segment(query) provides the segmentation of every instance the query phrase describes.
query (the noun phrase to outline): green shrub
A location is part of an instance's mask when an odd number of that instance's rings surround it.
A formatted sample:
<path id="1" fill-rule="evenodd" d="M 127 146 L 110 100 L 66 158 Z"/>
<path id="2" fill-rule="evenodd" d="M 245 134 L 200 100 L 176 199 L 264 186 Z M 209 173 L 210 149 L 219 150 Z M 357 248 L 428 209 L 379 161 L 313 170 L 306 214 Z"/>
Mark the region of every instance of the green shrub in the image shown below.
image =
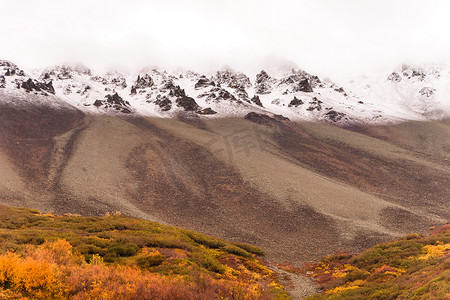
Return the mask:
<path id="1" fill-rule="evenodd" d="M 260 248 L 256 246 L 250 244 L 244 243 L 234 243 L 232 244 L 250 253 L 255 254 L 259 256 L 265 256 L 265 251 Z"/>
<path id="2" fill-rule="evenodd" d="M 243 249 L 233 245 L 227 245 L 229 246 L 225 246 L 223 249 L 225 252 L 239 256 L 250 259 L 254 259 L 254 257 L 250 253 Z"/>
<path id="3" fill-rule="evenodd" d="M 108 252 L 114 252 L 117 256 L 122 257 L 126 257 L 133 256 L 140 250 L 138 246 L 134 244 L 129 243 L 124 245 L 122 244 L 118 244 L 108 248 Z"/>
<path id="4" fill-rule="evenodd" d="M 136 263 L 140 268 L 145 269 L 150 269 L 160 265 L 165 261 L 166 257 L 160 254 L 155 254 L 157 255 L 147 255 L 143 257 L 141 257 L 136 260 Z"/>
<path id="5" fill-rule="evenodd" d="M 210 256 L 206 253 L 204 253 L 200 251 L 196 251 L 192 253 L 191 254 L 190 258 L 191 257 L 196 264 L 208 270 L 217 273 L 222 274 L 226 271 L 225 270 L 224 266 L 218 261 L 214 258 Z"/>
<path id="6" fill-rule="evenodd" d="M 151 237 L 146 240 L 145 246 L 150 247 L 172 248 L 175 248 L 184 249 L 188 250 L 192 248 L 187 242 L 178 237 L 167 235 L 169 236 L 167 236 L 156 235 Z"/>
<path id="7" fill-rule="evenodd" d="M 193 232 L 187 230 L 186 235 L 189 237 L 195 242 L 201 244 L 210 248 L 218 248 L 223 247 L 227 244 L 217 239 L 212 238 L 208 236 Z"/>
<path id="8" fill-rule="evenodd" d="M 369 272 L 357 269 L 349 273 L 344 277 L 345 282 L 351 282 L 357 280 L 364 280 L 370 276 L 370 274 Z"/>

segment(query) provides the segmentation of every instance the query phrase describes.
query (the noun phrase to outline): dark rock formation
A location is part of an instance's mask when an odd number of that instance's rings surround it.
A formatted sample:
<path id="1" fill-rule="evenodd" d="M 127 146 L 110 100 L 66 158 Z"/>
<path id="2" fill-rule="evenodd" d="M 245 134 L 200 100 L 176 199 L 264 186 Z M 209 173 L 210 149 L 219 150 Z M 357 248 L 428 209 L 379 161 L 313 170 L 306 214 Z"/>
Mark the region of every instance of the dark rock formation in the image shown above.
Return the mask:
<path id="1" fill-rule="evenodd" d="M 245 74 L 238 72 L 237 73 L 234 71 L 230 69 L 224 69 L 226 70 L 218 71 L 215 76 L 215 80 L 220 84 L 225 85 L 231 88 L 238 89 L 245 89 L 251 86 L 251 84 L 250 80 Z"/>
<path id="2" fill-rule="evenodd" d="M 176 99 L 176 104 L 180 107 L 184 108 L 185 111 L 197 111 L 201 108 L 200 107 L 193 98 L 183 95 Z"/>
<path id="3" fill-rule="evenodd" d="M 199 95 L 200 96 L 197 97 L 202 98 L 206 97 L 206 101 L 209 102 L 213 101 L 217 102 L 224 101 L 238 101 L 236 97 L 232 94 L 226 90 L 218 87 L 215 87 L 206 92 Z M 246 97 L 246 93 L 245 95 L 241 95 L 242 97 Z"/>
<path id="4" fill-rule="evenodd" d="M 288 86 L 288 92 L 313 92 L 313 90 L 310 83 L 308 79 L 305 75 L 300 75 L 299 73 L 295 73 L 283 78 L 282 78 L 278 86 L 280 86 L 284 85 Z"/>
<path id="5" fill-rule="evenodd" d="M 37 88 L 37 87 L 34 83 L 30 77 L 27 81 L 22 82 L 22 83 L 21 87 L 27 91 L 27 92 L 31 92 L 32 90 L 36 90 Z M 11 75 L 6 75 L 6 74 L 4 75 L 9 76 Z"/>
<path id="6" fill-rule="evenodd" d="M 251 103 L 252 102 L 259 106 L 263 107 L 263 106 L 258 95 L 254 95 L 251 99 Z"/>
<path id="7" fill-rule="evenodd" d="M 112 108 L 118 111 L 125 113 L 131 113 L 131 110 L 126 106 L 130 105 L 128 101 L 124 101 L 118 94 L 119 93 L 115 93 L 116 94 L 112 95 L 109 94 L 105 96 L 105 100 L 96 100 L 93 104 L 94 106 L 99 107 L 103 105 L 106 108 Z"/>
<path id="8" fill-rule="evenodd" d="M 161 89 L 163 91 L 167 90 L 171 90 L 175 88 L 175 86 L 173 82 L 173 80 L 165 80 L 164 82 L 163 80 L 163 85 Z"/>
<path id="9" fill-rule="evenodd" d="M 158 95 L 156 101 L 155 99 L 155 104 L 156 104 L 160 107 L 162 111 L 169 111 L 172 107 L 172 101 L 165 96 Z"/>
<path id="10" fill-rule="evenodd" d="M 3 75 L 6 76 L 10 76 L 15 75 L 15 70 L 13 69 L 9 69 L 9 68 L 5 71 L 7 72 Z"/>
<path id="11" fill-rule="evenodd" d="M 259 84 L 260 84 L 269 80 L 270 78 L 268 74 L 263 70 L 258 74 L 256 76 L 256 83 Z"/>
<path id="12" fill-rule="evenodd" d="M 118 94 L 119 93 L 115 93 L 115 94 L 111 96 L 112 95 L 106 95 L 105 97 L 107 102 L 111 104 L 124 105 L 129 105 L 129 103 L 128 102 L 123 100 Z"/>
<path id="13" fill-rule="evenodd" d="M 339 88 L 335 88 L 334 90 L 340 93 L 345 93 L 344 89 L 341 87 Z"/>
<path id="14" fill-rule="evenodd" d="M 324 86 L 322 82 L 321 81 L 318 76 L 313 75 L 309 75 L 309 73 L 307 77 L 312 88 L 318 87 L 322 87 Z"/>
<path id="15" fill-rule="evenodd" d="M 72 78 L 71 70 L 69 68 L 65 67 L 62 67 L 57 74 L 57 78 L 61 80 L 70 79 Z"/>
<path id="16" fill-rule="evenodd" d="M 274 118 L 281 121 L 290 121 L 290 119 L 286 117 L 285 117 L 282 115 L 274 114 Z"/>
<path id="17" fill-rule="evenodd" d="M 206 87 L 211 86 L 215 86 L 215 85 L 214 81 L 210 80 L 205 76 L 201 76 L 195 85 L 195 89 L 205 88 Z"/>
<path id="18" fill-rule="evenodd" d="M 420 81 L 424 80 L 425 76 L 426 78 L 426 74 L 423 71 L 419 70 L 413 70 L 411 76 L 414 77 L 419 77 L 419 80 L 422 80 Z"/>
<path id="19" fill-rule="evenodd" d="M 394 82 L 400 82 L 402 80 L 401 75 L 396 72 L 391 73 L 388 77 L 387 80 Z"/>
<path id="20" fill-rule="evenodd" d="M 291 106 L 298 107 L 299 105 L 303 105 L 305 103 L 300 99 L 299 99 L 294 96 L 293 100 L 291 100 L 291 101 L 288 105 L 288 107 L 293 107 Z"/>
<path id="21" fill-rule="evenodd" d="M 226 100 L 235 101 L 237 100 L 234 95 L 233 95 L 226 90 L 224 89 L 220 89 L 218 93 L 218 95 L 216 99 L 217 101 L 222 100 Z"/>
<path id="22" fill-rule="evenodd" d="M 295 91 L 309 92 L 313 92 L 313 90 L 310 84 L 308 79 L 306 78 L 302 78 L 298 83 L 297 89 L 299 89 Z"/>
<path id="23" fill-rule="evenodd" d="M 333 122 L 337 122 L 344 118 L 345 118 L 346 114 L 341 112 L 338 112 L 334 110 L 330 110 L 325 114 L 325 118 L 326 118 Z"/>
<path id="24" fill-rule="evenodd" d="M 185 111 L 196 111 L 200 109 L 200 107 L 193 98 L 187 96 L 184 89 L 181 89 L 180 86 L 174 86 L 173 83 L 168 86 L 170 87 L 169 96 L 176 97 L 175 103 L 176 101 L 177 106 L 181 107 L 185 109 Z M 167 83 L 166 86 L 168 85 Z"/>
<path id="25" fill-rule="evenodd" d="M 244 119 L 248 120 L 255 123 L 260 124 L 271 127 L 284 127 L 284 125 L 280 120 L 279 118 L 274 118 L 264 114 L 260 114 L 253 112 L 251 112 L 246 115 L 245 115 Z"/>
<path id="26" fill-rule="evenodd" d="M 404 67 L 402 72 L 403 76 L 408 77 L 406 78 L 410 79 L 414 77 L 421 81 L 423 81 L 424 80 L 426 76 L 425 72 L 419 69 Z"/>
<path id="27" fill-rule="evenodd" d="M 33 81 L 30 77 L 28 80 L 21 82 L 23 83 L 19 86 L 24 89 L 28 92 L 35 91 L 45 91 L 55 95 L 55 91 L 51 81 L 45 82 L 39 82 L 35 80 Z"/>
<path id="28" fill-rule="evenodd" d="M 309 111 L 313 111 L 315 110 L 320 111 L 322 110 L 322 106 L 321 105 L 323 102 L 315 97 L 314 96 L 310 102 L 309 101 L 310 106 L 306 109 Z"/>
<path id="29" fill-rule="evenodd" d="M 249 100 L 248 94 L 246 90 L 242 88 L 239 88 L 235 93 L 235 94 L 239 100 L 245 101 L 249 103 L 250 103 L 250 98 Z"/>
<path id="30" fill-rule="evenodd" d="M 419 92 L 419 94 L 426 97 L 430 97 L 434 95 L 436 91 L 436 89 L 429 87 L 423 87 Z"/>
<path id="31" fill-rule="evenodd" d="M 103 85 L 107 85 L 108 84 L 108 80 L 105 78 L 98 76 L 94 76 L 90 78 L 92 79 L 91 80 L 102 83 Z"/>
<path id="32" fill-rule="evenodd" d="M 103 105 L 103 101 L 101 100 L 95 100 L 95 102 L 93 104 L 94 106 L 99 107 L 102 105 Z"/>
<path id="33" fill-rule="evenodd" d="M 110 84 L 116 86 L 116 87 L 125 88 L 127 87 L 126 79 L 121 74 L 115 73 L 107 73 L 105 77 L 95 76 L 91 77 L 91 80 L 102 83 L 103 85 L 107 85 Z"/>
<path id="34" fill-rule="evenodd" d="M 199 114 L 204 115 L 209 115 L 216 114 L 217 112 L 208 107 L 209 108 L 205 108 L 196 112 Z"/>
<path id="35" fill-rule="evenodd" d="M 82 96 L 88 93 L 88 91 L 92 88 L 88 85 L 84 84 L 82 84 L 80 88 L 81 89 L 79 89 L 75 92 L 79 94 Z"/>
<path id="36" fill-rule="evenodd" d="M 272 90 L 272 85 L 273 81 L 271 77 L 263 70 L 258 74 L 256 75 L 256 79 L 255 92 L 258 94 L 269 94 Z"/>
<path id="37" fill-rule="evenodd" d="M 180 97 L 186 97 L 186 94 L 183 88 L 182 90 L 180 86 L 174 86 L 172 81 L 169 82 L 171 83 L 167 83 L 166 86 L 169 86 L 170 91 L 169 92 L 169 96 Z"/>
<path id="38" fill-rule="evenodd" d="M 57 66 L 50 68 L 47 69 L 41 74 L 40 79 L 43 80 L 49 79 L 51 78 L 60 80 L 64 80 L 73 78 L 73 74 L 86 75 L 90 76 L 91 74 L 91 70 L 84 66 L 80 65 L 73 67 L 63 65 L 61 66 Z"/>
<path id="39" fill-rule="evenodd" d="M 5 72 L 5 73 L 1 75 L 8 76 L 15 76 L 13 75 L 21 76 L 25 76 L 25 75 L 24 71 L 18 68 L 17 65 L 14 64 L 8 61 L 2 60 L 0 60 L 0 67 L 3 67 L 3 69 Z"/>
<path id="40" fill-rule="evenodd" d="M 6 86 L 6 81 L 4 76 L 2 75 L 0 75 L 0 88 L 5 88 Z"/>
<path id="41" fill-rule="evenodd" d="M 112 84 L 118 87 L 126 88 L 127 86 L 126 79 L 124 77 L 120 76 L 121 77 L 116 77 L 111 79 L 110 81 L 111 83 Z"/>
<path id="42" fill-rule="evenodd" d="M 151 87 L 154 85 L 154 82 L 152 78 L 147 74 L 146 74 L 142 77 L 138 75 L 137 79 L 133 85 L 132 87 L 132 91 L 133 89 L 143 89 Z"/>

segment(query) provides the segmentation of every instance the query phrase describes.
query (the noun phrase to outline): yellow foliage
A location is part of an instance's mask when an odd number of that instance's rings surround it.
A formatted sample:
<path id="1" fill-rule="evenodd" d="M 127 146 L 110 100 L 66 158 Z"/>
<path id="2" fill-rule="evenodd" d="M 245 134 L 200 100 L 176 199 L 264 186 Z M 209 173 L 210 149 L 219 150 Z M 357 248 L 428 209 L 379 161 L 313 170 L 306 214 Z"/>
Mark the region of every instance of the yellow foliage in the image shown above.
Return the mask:
<path id="1" fill-rule="evenodd" d="M 34 294 L 38 299 L 53 294 L 60 292 L 52 289 L 58 289 L 56 284 L 56 271 L 50 263 L 43 261 L 38 261 L 31 257 L 22 258 L 18 255 L 13 253 L 9 253 L 0 256 L 0 285 L 4 287 L 11 287 L 16 292 L 22 292 L 28 294 Z"/>
<path id="2" fill-rule="evenodd" d="M 329 290 L 324 293 L 328 294 L 336 294 L 341 292 L 344 291 L 358 288 L 358 286 L 340 286 L 338 287 L 337 287 L 333 289 Z"/>
<path id="3" fill-rule="evenodd" d="M 360 270 L 358 268 L 349 264 L 344 264 L 346 265 L 339 265 L 338 268 L 334 269 L 332 274 L 334 278 L 342 278 L 344 277 L 349 273 L 356 270 Z"/>
<path id="4" fill-rule="evenodd" d="M 106 265 L 102 263 L 101 257 L 94 255 L 89 264 L 81 261 L 79 256 L 73 254 L 71 245 L 66 240 L 59 240 L 55 242 L 47 242 L 37 247 L 28 247 L 22 256 L 18 254 L 9 252 L 0 256 L 0 297 L 14 295 L 15 299 L 116 299 L 214 299 L 221 298 L 253 299 L 258 298 L 267 293 L 267 288 L 274 289 L 284 288 L 271 280 L 264 283 L 262 276 L 241 266 L 239 271 L 227 266 L 225 274 L 220 277 L 216 277 L 205 274 L 165 276 L 141 270 L 135 267 L 119 265 Z M 148 251 L 147 255 L 161 255 L 158 250 Z"/>
<path id="5" fill-rule="evenodd" d="M 91 259 L 89 261 L 90 264 L 95 265 L 102 265 L 104 263 L 103 258 L 102 256 L 101 258 L 101 256 L 97 254 L 93 254 Z"/>
<path id="6" fill-rule="evenodd" d="M 343 291 L 355 289 L 361 286 L 366 282 L 362 280 L 355 280 L 355 281 L 345 284 L 347 285 L 340 286 L 330 290 L 326 291 L 326 294 L 335 294 L 339 293 Z"/>
<path id="7" fill-rule="evenodd" d="M 450 243 L 446 243 L 448 244 L 428 245 L 424 246 L 423 249 L 425 253 L 424 255 L 419 256 L 419 259 L 425 259 L 436 258 L 444 256 L 445 252 L 450 250 Z"/>
<path id="8" fill-rule="evenodd" d="M 320 262 L 315 269 L 318 270 L 327 270 L 329 269 L 329 265 L 323 262 Z"/>

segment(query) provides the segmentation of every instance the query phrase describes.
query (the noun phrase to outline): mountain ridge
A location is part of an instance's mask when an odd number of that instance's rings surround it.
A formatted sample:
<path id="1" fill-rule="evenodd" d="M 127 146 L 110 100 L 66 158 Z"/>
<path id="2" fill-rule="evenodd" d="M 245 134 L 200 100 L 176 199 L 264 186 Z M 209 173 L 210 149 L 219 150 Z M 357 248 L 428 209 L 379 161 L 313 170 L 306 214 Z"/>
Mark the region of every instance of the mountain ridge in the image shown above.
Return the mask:
<path id="1" fill-rule="evenodd" d="M 102 76 L 95 74 L 88 68 L 81 65 L 70 66 L 62 65 L 35 70 L 30 76 L 16 65 L 8 61 L 0 60 L 0 93 L 6 95 L 34 94 L 44 102 L 50 102 L 41 98 L 52 95 L 84 112 L 91 113 L 120 113 L 159 117 L 173 117 L 181 112 L 209 118 L 237 116 L 241 117 L 250 112 L 282 115 L 294 121 L 321 121 L 341 125 L 395 123 L 408 120 L 426 120 L 441 119 L 450 116 L 449 87 L 450 74 L 444 67 L 436 66 L 412 67 L 404 65 L 392 72 L 375 77 L 358 79 L 345 86 L 339 86 L 330 81 L 308 73 L 298 68 L 293 68 L 289 71 L 272 73 L 261 70 L 254 78 L 250 78 L 244 73 L 225 67 L 211 74 L 206 75 L 190 71 L 177 71 L 171 72 L 155 69 L 145 69 L 135 74 L 123 74 L 116 71 L 108 72 Z"/>

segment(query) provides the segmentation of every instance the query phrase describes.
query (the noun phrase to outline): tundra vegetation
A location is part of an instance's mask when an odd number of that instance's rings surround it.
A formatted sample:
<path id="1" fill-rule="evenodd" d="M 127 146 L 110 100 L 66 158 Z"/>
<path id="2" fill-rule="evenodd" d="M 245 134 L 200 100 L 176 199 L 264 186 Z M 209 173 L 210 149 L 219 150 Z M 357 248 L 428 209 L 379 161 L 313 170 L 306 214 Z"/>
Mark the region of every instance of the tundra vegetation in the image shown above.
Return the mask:
<path id="1" fill-rule="evenodd" d="M 123 216 L 117 213 L 99 217 L 84 217 L 73 215 L 58 216 L 50 214 L 43 214 L 33 209 L 0 206 L 0 299 L 209 299 L 289 299 L 276 274 L 265 266 L 259 257 L 265 254 L 260 248 L 248 244 L 227 242 L 206 235 L 172 226 L 167 226 L 154 222 Z"/>
<path id="2" fill-rule="evenodd" d="M 357 255 L 343 253 L 323 258 L 319 263 L 308 265 L 307 272 L 322 285 L 323 293 L 309 297 L 308 300 L 329 299 L 450 299 L 450 224 L 448 223 L 427 236 L 416 234 L 412 234 L 400 239 L 377 245 Z"/>

